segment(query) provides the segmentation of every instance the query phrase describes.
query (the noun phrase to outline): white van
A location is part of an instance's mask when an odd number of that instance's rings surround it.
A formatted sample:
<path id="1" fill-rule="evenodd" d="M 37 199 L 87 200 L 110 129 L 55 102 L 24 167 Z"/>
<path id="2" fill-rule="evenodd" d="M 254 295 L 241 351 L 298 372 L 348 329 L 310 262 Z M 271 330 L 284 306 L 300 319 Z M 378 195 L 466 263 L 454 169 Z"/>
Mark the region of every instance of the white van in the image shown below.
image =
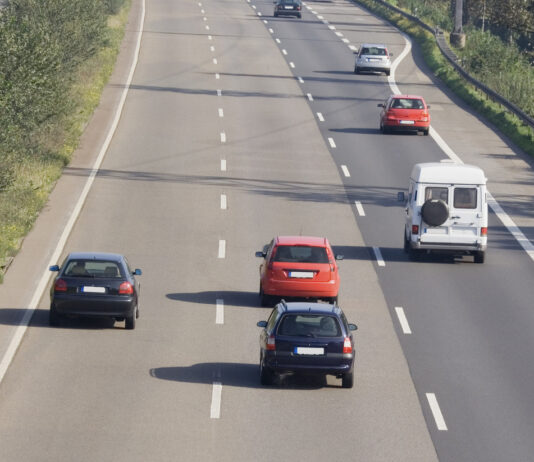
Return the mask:
<path id="1" fill-rule="evenodd" d="M 404 193 L 399 193 L 399 201 L 406 201 L 406 221 L 404 235 L 404 248 L 414 260 L 423 252 L 435 250 L 462 254 L 466 253 L 473 254 L 475 263 L 484 263 L 487 244 L 488 208 L 486 194 L 486 178 L 482 169 L 476 166 L 456 163 L 448 161 L 415 164 L 410 177 L 408 196 L 406 200 Z"/>

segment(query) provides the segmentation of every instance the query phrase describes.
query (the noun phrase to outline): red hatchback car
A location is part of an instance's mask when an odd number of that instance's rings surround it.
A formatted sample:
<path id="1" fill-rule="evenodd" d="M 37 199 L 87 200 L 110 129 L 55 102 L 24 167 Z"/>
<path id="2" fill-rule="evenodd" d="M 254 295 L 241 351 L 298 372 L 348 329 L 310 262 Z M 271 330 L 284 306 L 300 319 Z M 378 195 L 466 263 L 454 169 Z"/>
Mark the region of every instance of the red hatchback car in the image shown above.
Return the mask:
<path id="1" fill-rule="evenodd" d="M 383 103 L 377 105 L 382 108 L 380 116 L 380 128 L 381 132 L 386 133 L 393 131 L 412 131 L 417 132 L 421 131 L 425 135 L 429 135 L 430 121 L 430 115 L 428 111 L 430 107 L 426 103 L 423 97 L 414 95 L 392 95 Z"/>
<path id="2" fill-rule="evenodd" d="M 256 252 L 256 256 L 264 258 L 263 262 L 260 266 L 260 287 L 259 292 L 262 306 L 272 306 L 276 300 L 282 298 L 319 299 L 337 302 L 339 287 L 339 272 L 336 260 L 341 260 L 343 256 L 334 254 L 328 240 L 322 237 L 290 236 L 278 236 L 265 246 L 263 251 Z"/>

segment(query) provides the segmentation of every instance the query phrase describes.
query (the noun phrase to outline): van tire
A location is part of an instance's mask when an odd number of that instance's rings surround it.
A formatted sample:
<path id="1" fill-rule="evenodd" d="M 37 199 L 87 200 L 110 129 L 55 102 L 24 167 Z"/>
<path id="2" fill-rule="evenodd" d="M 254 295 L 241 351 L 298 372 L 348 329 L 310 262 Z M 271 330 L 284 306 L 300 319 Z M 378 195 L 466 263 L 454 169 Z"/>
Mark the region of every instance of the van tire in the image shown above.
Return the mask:
<path id="1" fill-rule="evenodd" d="M 449 210 L 447 204 L 442 200 L 432 199 L 428 199 L 423 205 L 421 209 L 421 214 L 424 222 L 431 226 L 440 226 L 448 219 L 449 215 Z"/>
<path id="2" fill-rule="evenodd" d="M 484 263 L 485 259 L 485 252 L 483 251 L 476 251 L 474 254 L 474 262 L 478 264 L 480 264 Z"/>
<path id="3" fill-rule="evenodd" d="M 404 234 L 404 252 L 409 253 L 410 253 L 410 244 L 408 239 L 405 233 Z"/>

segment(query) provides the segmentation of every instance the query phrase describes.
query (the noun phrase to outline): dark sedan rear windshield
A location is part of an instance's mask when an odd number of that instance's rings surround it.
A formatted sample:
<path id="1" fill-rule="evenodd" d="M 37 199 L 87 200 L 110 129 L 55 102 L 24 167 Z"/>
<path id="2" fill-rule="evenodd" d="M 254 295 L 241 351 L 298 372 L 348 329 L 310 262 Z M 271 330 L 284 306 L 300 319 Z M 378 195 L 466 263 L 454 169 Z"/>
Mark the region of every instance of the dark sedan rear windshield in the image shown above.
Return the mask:
<path id="1" fill-rule="evenodd" d="M 341 337 L 341 332 L 337 318 L 328 315 L 300 314 L 286 314 L 281 321 L 278 330 L 278 335 L 291 336 L 314 337 Z"/>
<path id="2" fill-rule="evenodd" d="M 115 262 L 111 261 L 83 260 L 72 260 L 68 262 L 63 275 L 69 277 L 83 277 L 106 278 L 121 278 L 121 273 L 119 265 Z"/>
<path id="3" fill-rule="evenodd" d="M 278 246 L 274 258 L 274 262 L 284 262 L 307 263 L 329 263 L 328 255 L 325 248 L 321 247 L 301 246 Z"/>

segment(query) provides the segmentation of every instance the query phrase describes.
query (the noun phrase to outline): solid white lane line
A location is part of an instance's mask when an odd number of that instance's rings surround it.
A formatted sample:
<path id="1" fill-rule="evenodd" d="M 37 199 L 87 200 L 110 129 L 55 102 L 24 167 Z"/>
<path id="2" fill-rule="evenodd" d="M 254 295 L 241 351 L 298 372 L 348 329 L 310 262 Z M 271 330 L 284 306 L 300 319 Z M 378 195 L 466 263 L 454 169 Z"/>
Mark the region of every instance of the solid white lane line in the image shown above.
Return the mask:
<path id="1" fill-rule="evenodd" d="M 220 167 L 221 171 L 226 171 L 227 169 L 227 164 L 225 159 L 221 159 Z"/>
<path id="2" fill-rule="evenodd" d="M 346 165 L 341 165 L 341 167 L 340 167 L 345 177 L 350 177 L 350 173 Z"/>
<path id="3" fill-rule="evenodd" d="M 282 49 L 282 53 L 285 55 L 287 55 L 288 54 L 286 50 L 284 49 Z"/>
<path id="4" fill-rule="evenodd" d="M 118 125 L 138 61 L 145 20 L 145 0 L 141 1 L 141 11 L 132 63 L 113 119 L 98 155 L 87 178 L 86 182 L 53 252 L 47 266 L 51 266 L 57 264 L 69 236 L 77 220 L 110 144 Z M 46 270 L 40 279 L 22 319 L 16 329 L 0 362 L 0 383 L 1 383 L 25 333 L 25 332 L 52 275 L 50 271 Z"/>
<path id="5" fill-rule="evenodd" d="M 289 65 L 291 68 L 295 68 L 295 64 L 292 62 L 290 62 Z"/>
<path id="6" fill-rule="evenodd" d="M 220 79 L 220 74 L 218 73 L 216 73 L 215 76 L 216 79 Z"/>
<path id="7" fill-rule="evenodd" d="M 406 335 L 412 334 L 408 321 L 405 315 L 405 313 L 402 307 L 395 307 L 395 310 L 400 324 L 404 334 L 408 334 Z"/>
<path id="8" fill-rule="evenodd" d="M 224 300 L 222 299 L 216 299 L 216 324 L 224 324 Z"/>
<path id="9" fill-rule="evenodd" d="M 379 247 L 374 247 L 373 245 L 373 249 L 377 262 L 378 266 L 384 267 L 385 266 L 385 262 L 383 258 Z"/>
<path id="10" fill-rule="evenodd" d="M 336 148 L 336 145 L 334 139 L 330 137 L 329 139 L 328 137 L 328 141 L 329 143 L 331 148 Z"/>
<path id="11" fill-rule="evenodd" d="M 218 258 L 220 259 L 224 259 L 225 258 L 226 248 L 226 241 L 224 240 L 219 240 L 218 254 Z"/>
<path id="12" fill-rule="evenodd" d="M 220 135 L 220 139 L 221 143 L 225 143 L 226 141 L 226 136 L 225 132 L 221 132 Z"/>
<path id="13" fill-rule="evenodd" d="M 222 210 L 226 210 L 227 208 L 227 197 L 225 194 L 221 194 L 220 199 L 220 207 Z"/>
<path id="14" fill-rule="evenodd" d="M 222 96 L 222 90 L 221 89 L 217 89 L 217 96 Z"/>
<path id="15" fill-rule="evenodd" d="M 441 431 L 447 431 L 448 429 L 443 416 L 439 405 L 436 397 L 434 393 L 426 393 L 426 395 L 428 402 L 436 423 L 437 429 Z"/>
<path id="16" fill-rule="evenodd" d="M 311 93 L 307 93 L 307 97 L 309 101 L 313 101 L 313 95 L 312 97 Z"/>
<path id="17" fill-rule="evenodd" d="M 321 112 L 318 112 L 316 113 L 319 121 L 324 122 L 325 120 Z"/>
<path id="18" fill-rule="evenodd" d="M 300 83 L 304 83 L 304 82 L 303 78 L 299 76 L 298 79 L 298 80 Z"/>
<path id="19" fill-rule="evenodd" d="M 221 408 L 222 386 L 221 382 L 213 382 L 212 397 L 210 412 L 210 418 L 215 419 L 220 419 Z"/>
<path id="20" fill-rule="evenodd" d="M 362 205 L 360 201 L 355 201 L 355 205 L 358 212 L 360 216 L 365 216 L 365 212 Z"/>
<path id="21" fill-rule="evenodd" d="M 218 62 L 216 58 L 213 58 L 213 64 L 215 64 L 215 66 Z"/>
<path id="22" fill-rule="evenodd" d="M 219 108 L 218 111 L 219 117 L 221 118 L 225 117 L 224 116 L 223 108 Z"/>

